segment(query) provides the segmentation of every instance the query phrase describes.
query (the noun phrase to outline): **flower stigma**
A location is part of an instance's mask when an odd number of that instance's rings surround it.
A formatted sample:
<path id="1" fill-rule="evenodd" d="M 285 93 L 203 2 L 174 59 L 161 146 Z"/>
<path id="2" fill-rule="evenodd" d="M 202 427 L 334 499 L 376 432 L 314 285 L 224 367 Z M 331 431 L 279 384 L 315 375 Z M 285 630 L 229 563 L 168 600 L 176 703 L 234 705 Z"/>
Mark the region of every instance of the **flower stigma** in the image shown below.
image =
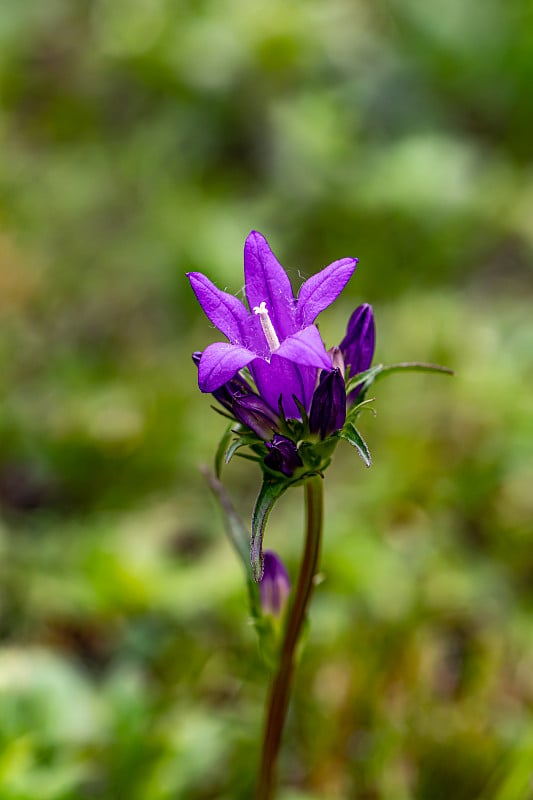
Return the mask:
<path id="1" fill-rule="evenodd" d="M 265 301 L 261 301 L 260 305 L 253 308 L 254 314 L 259 315 L 262 328 L 269 347 L 270 352 L 273 353 L 280 347 L 280 343 L 272 323 Z"/>

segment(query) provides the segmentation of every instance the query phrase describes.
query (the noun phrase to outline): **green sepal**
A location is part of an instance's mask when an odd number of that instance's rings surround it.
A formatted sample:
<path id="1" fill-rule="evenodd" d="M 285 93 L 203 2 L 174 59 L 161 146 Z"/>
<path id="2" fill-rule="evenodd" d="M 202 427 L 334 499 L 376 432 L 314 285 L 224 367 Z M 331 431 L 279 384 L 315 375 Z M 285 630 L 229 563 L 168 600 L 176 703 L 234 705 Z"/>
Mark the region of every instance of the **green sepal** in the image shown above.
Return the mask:
<path id="1" fill-rule="evenodd" d="M 238 424 L 234 424 L 229 430 L 229 433 L 236 437 L 231 440 L 231 435 L 228 436 L 228 430 L 226 433 L 224 439 L 225 448 L 222 453 L 221 458 L 227 465 L 238 449 L 244 447 L 248 447 L 262 455 L 262 453 L 256 449 L 258 445 L 264 446 L 262 440 L 252 433 L 248 433 L 246 428 L 242 427 Z M 261 460 L 248 455 L 238 454 L 253 460 Z"/>
<path id="2" fill-rule="evenodd" d="M 371 412 L 375 417 L 376 413 L 374 408 L 370 408 L 370 404 L 374 402 L 376 398 L 369 398 L 358 403 L 349 408 L 348 412 L 347 412 L 345 424 L 348 422 L 354 423 L 356 419 L 362 411 L 367 410 Z"/>
<path id="3" fill-rule="evenodd" d="M 234 439 L 229 445 L 226 450 L 224 454 L 224 461 L 227 465 L 237 450 L 250 444 L 245 437 L 239 437 Z"/>
<path id="4" fill-rule="evenodd" d="M 261 580 L 263 572 L 263 563 L 262 544 L 265 525 L 270 512 L 274 504 L 292 483 L 290 480 L 276 480 L 265 474 L 263 479 L 263 483 L 255 504 L 252 519 L 252 529 L 250 558 L 254 579 L 257 583 Z"/>
<path id="5" fill-rule="evenodd" d="M 217 447 L 214 460 L 215 472 L 217 479 L 220 479 L 222 468 L 229 444 L 234 434 L 233 432 L 234 422 L 228 426 L 228 427 L 221 438 Z"/>
<path id="6" fill-rule="evenodd" d="M 294 432 L 299 434 L 297 438 L 306 438 L 309 434 L 309 420 L 308 415 L 305 408 L 298 398 L 293 393 L 292 398 L 296 405 L 301 416 L 301 422 L 299 422 L 299 431 L 295 430 Z M 291 420 L 291 422 L 296 422 L 296 420 Z"/>
<path id="7" fill-rule="evenodd" d="M 214 411 L 221 416 L 234 422 L 235 422 L 235 419 L 233 415 L 217 406 L 211 405 L 210 408 Z"/>
<path id="8" fill-rule="evenodd" d="M 339 433 L 339 436 L 350 443 L 354 447 L 355 447 L 366 466 L 370 467 L 372 462 L 369 449 L 364 439 L 351 422 L 348 422 Z"/>
<path id="9" fill-rule="evenodd" d="M 331 457 L 338 443 L 338 434 L 336 433 L 321 441 L 315 442 L 301 442 L 298 448 L 298 452 L 302 460 L 307 471 L 310 469 L 317 473 L 322 473 L 327 467 L 331 461 Z"/>

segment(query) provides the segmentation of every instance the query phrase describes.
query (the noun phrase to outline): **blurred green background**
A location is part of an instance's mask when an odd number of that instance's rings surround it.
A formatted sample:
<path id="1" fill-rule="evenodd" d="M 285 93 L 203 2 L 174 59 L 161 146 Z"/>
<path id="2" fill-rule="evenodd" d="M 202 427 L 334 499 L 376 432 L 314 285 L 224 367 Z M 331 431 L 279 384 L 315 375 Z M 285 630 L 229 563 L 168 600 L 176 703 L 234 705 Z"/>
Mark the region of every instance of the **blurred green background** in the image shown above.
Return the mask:
<path id="1" fill-rule="evenodd" d="M 190 354 L 218 337 L 195 303 L 184 272 L 199 269 L 233 293 L 242 289 L 242 245 L 251 227 L 263 232 L 296 284 L 338 257 L 359 256 L 359 268 L 344 296 L 324 316 L 320 328 L 329 347 L 340 340 L 350 311 L 363 300 L 373 303 L 378 329 L 377 361 L 432 360 L 454 367 L 456 378 L 402 375 L 376 386 L 377 417 L 364 416 L 362 429 L 375 459 L 371 471 L 341 446 L 326 482 L 327 513 L 322 582 L 314 598 L 310 633 L 300 667 L 281 760 L 282 800 L 527 800 L 533 792 L 533 328 L 531 323 L 533 226 L 533 4 L 528 0 L 329 0 L 270 0 L 5 0 L 0 6 L 0 504 L 0 800 L 244 800 L 252 798 L 267 674 L 259 659 L 239 565 L 225 538 L 220 516 L 198 470 L 210 460 L 225 424 L 198 390 Z M 274 510 L 266 538 L 295 572 L 301 545 L 300 490 L 293 490 Z M 225 482 L 244 518 L 250 514 L 260 477 L 237 459 L 226 469 Z"/>

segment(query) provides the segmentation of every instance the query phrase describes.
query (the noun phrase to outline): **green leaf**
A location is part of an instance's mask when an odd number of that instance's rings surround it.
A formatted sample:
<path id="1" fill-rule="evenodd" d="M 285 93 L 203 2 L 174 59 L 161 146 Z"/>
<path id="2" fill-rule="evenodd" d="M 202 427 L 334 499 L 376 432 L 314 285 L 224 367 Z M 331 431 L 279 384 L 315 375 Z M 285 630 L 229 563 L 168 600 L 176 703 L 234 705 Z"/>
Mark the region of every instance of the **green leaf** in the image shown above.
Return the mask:
<path id="1" fill-rule="evenodd" d="M 251 553 L 250 555 L 254 579 L 256 582 L 260 582 L 263 572 L 263 564 L 262 543 L 264 530 L 268 516 L 274 504 L 291 484 L 291 482 L 286 480 L 275 480 L 265 475 L 261 489 L 256 501 L 253 513 L 252 522 Z"/>
<path id="2" fill-rule="evenodd" d="M 348 396 L 357 386 L 362 386 L 362 390 L 363 394 L 374 381 L 379 373 L 384 369 L 383 365 L 379 364 L 363 372 L 355 375 L 349 379 L 346 385 L 346 392 Z"/>
<path id="3" fill-rule="evenodd" d="M 453 370 L 440 365 L 422 362 L 402 362 L 386 366 L 382 364 L 378 364 L 366 371 L 358 374 L 349 379 L 346 386 L 347 395 L 360 385 L 363 395 L 374 382 L 393 373 L 402 371 L 427 372 L 450 375 L 454 375 Z"/>
<path id="4" fill-rule="evenodd" d="M 351 422 L 348 422 L 340 433 L 339 432 L 340 437 L 348 441 L 351 445 L 355 447 L 366 466 L 370 467 L 372 462 L 369 449 L 364 439 Z"/>
<path id="5" fill-rule="evenodd" d="M 454 376 L 454 371 L 447 367 L 435 364 L 422 362 L 402 362 L 386 366 L 380 365 L 380 369 L 373 380 L 376 380 L 395 372 L 407 371 L 418 372 L 428 372 Z"/>

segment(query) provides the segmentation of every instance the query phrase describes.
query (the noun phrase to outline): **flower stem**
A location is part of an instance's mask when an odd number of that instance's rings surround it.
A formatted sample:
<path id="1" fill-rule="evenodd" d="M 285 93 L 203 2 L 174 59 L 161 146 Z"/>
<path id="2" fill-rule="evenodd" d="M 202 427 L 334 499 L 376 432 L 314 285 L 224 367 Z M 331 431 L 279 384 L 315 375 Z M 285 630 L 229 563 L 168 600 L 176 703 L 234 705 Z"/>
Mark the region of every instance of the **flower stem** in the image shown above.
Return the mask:
<path id="1" fill-rule="evenodd" d="M 271 800 L 274 796 L 277 759 L 281 741 L 284 723 L 288 707 L 295 664 L 296 648 L 299 640 L 313 588 L 319 560 L 323 517 L 323 502 L 322 477 L 314 476 L 305 483 L 306 534 L 305 545 L 298 581 L 288 613 L 278 669 L 271 686 L 267 706 L 257 800 Z"/>

